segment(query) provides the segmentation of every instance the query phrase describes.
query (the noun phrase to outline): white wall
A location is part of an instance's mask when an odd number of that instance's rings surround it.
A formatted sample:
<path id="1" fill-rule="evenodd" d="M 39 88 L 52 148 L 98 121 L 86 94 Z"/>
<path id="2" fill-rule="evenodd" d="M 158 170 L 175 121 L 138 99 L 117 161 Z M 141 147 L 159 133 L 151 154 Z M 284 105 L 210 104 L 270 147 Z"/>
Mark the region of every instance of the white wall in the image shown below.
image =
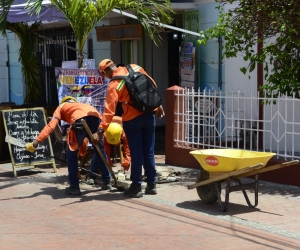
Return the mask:
<path id="1" fill-rule="evenodd" d="M 7 39 L 1 35 L 0 36 L 0 85 L 1 89 L 0 94 L 0 102 L 8 102 L 9 100 L 9 91 L 8 72 L 8 68 L 6 64 L 8 60 L 7 45 Z"/>
<path id="2" fill-rule="evenodd" d="M 210 3 L 214 3 L 217 1 L 213 0 L 195 0 L 195 5 L 205 4 Z"/>
<path id="3" fill-rule="evenodd" d="M 96 29 L 93 29 L 90 34 L 89 37 L 90 38 L 93 40 L 93 58 L 95 59 L 96 67 L 97 68 L 99 63 L 104 59 L 109 58 L 111 58 L 111 55 L 110 50 L 111 52 L 110 42 L 98 42 L 97 40 L 96 33 Z M 100 21 L 96 26 L 110 25 L 109 21 Z M 85 45 L 85 49 L 87 46 L 87 42 Z"/>
<path id="4" fill-rule="evenodd" d="M 10 88 L 9 93 L 10 97 L 10 101 L 14 102 L 19 105 L 23 104 L 25 95 L 25 84 L 23 80 L 23 75 L 21 71 L 21 65 L 19 62 L 19 56 L 20 42 L 17 36 L 13 33 L 9 31 L 7 31 L 7 36 L 9 48 L 9 68 Z"/>

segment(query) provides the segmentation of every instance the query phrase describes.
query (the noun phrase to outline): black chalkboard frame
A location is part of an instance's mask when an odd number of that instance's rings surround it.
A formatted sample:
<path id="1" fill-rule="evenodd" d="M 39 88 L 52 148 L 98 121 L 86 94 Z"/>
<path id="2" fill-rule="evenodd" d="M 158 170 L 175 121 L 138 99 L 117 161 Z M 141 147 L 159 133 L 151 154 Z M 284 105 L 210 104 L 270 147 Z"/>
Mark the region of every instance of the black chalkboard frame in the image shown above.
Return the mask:
<path id="1" fill-rule="evenodd" d="M 47 157 L 45 161 L 33 160 L 32 159 L 30 164 L 26 162 L 20 163 L 15 161 L 12 149 L 14 149 L 11 147 L 16 147 L 8 143 L 11 161 L 14 174 L 14 177 L 17 177 L 17 167 L 28 167 L 32 166 L 34 167 L 38 165 L 45 165 L 49 164 L 50 166 L 52 163 L 54 172 L 57 172 L 55 161 L 52 157 Z M 24 112 L 28 115 L 28 112 L 41 111 L 43 117 L 38 119 L 40 124 L 41 123 L 43 124 L 39 127 L 40 131 L 47 124 L 44 109 L 39 107 L 35 108 L 17 109 L 3 110 L 1 111 L 3 115 L 3 121 L 6 134 L 10 135 L 14 137 L 14 135 L 11 135 L 8 131 L 7 123 L 6 114 L 10 112 L 13 113 L 17 113 Z M 53 151 L 51 142 L 50 137 L 48 137 L 45 142 L 45 143 L 49 145 L 49 150 L 51 155 L 53 155 Z M 31 141 L 36 138 L 37 135 L 33 136 L 33 138 Z"/>

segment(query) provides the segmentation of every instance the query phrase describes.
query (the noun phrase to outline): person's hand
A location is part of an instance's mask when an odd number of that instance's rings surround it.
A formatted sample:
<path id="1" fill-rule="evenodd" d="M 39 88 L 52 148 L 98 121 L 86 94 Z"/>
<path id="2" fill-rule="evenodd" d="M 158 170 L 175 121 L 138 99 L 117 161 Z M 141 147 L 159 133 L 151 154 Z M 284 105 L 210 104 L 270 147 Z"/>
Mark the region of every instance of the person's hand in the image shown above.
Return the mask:
<path id="1" fill-rule="evenodd" d="M 156 117 L 159 119 L 163 118 L 165 114 L 163 108 L 161 104 L 156 110 Z"/>
<path id="2" fill-rule="evenodd" d="M 33 145 L 33 143 L 26 143 L 25 149 L 30 152 L 33 153 L 34 153 L 36 149 Z"/>
<path id="3" fill-rule="evenodd" d="M 94 145 L 98 145 L 103 135 L 103 132 L 98 132 L 97 130 L 97 132 L 93 134 L 91 139 L 92 139 L 93 146 Z"/>

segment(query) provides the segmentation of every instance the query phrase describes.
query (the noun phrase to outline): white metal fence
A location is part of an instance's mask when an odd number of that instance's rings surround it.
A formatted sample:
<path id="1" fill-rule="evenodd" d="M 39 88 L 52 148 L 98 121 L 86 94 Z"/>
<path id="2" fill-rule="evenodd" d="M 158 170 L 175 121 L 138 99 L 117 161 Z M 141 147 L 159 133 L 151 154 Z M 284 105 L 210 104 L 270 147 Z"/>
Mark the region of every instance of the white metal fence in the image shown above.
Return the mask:
<path id="1" fill-rule="evenodd" d="M 174 139 L 175 145 L 192 149 L 201 148 L 231 148 L 246 149 L 256 151 L 264 151 L 275 152 L 279 158 L 300 158 L 300 100 L 294 97 L 270 98 L 259 96 L 259 93 L 233 92 L 223 91 L 225 92 L 209 91 L 199 92 L 192 89 L 186 89 L 176 93 L 175 114 L 175 134 Z"/>

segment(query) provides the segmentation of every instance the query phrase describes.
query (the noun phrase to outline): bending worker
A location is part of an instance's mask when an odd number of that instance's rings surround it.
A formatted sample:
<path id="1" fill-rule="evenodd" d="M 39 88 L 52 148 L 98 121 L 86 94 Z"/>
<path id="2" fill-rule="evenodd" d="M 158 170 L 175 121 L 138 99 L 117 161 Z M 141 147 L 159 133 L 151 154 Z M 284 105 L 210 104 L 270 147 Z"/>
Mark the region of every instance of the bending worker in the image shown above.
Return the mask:
<path id="1" fill-rule="evenodd" d="M 68 146 L 67 151 L 67 161 L 69 176 L 69 181 L 70 187 L 66 189 L 66 194 L 73 195 L 80 195 L 81 193 L 79 186 L 77 153 L 79 148 L 83 142 L 86 136 L 91 141 L 87 132 L 83 126 L 81 119 L 84 119 L 88 125 L 92 133 L 96 134 L 102 118 L 99 112 L 95 108 L 88 104 L 80 103 L 72 96 L 67 96 L 62 99 L 60 105 L 56 109 L 53 115 L 53 119 L 46 125 L 35 140 L 31 143 L 26 143 L 26 150 L 33 153 L 37 147 L 39 143 L 47 139 L 50 134 L 54 131 L 60 120 L 62 120 L 70 124 L 70 129 L 68 130 L 67 139 Z M 111 189 L 110 178 L 110 174 L 94 145 L 93 145 L 96 156 L 100 165 L 102 181 L 103 181 L 102 189 Z M 104 154 L 103 140 L 100 140 L 99 145 Z"/>
<path id="2" fill-rule="evenodd" d="M 118 147 L 121 147 L 120 154 L 120 161 L 121 165 L 125 170 L 129 170 L 131 161 L 130 152 L 127 139 L 124 131 L 121 125 L 122 121 L 121 117 L 115 116 L 107 129 L 104 134 L 104 147 L 108 160 L 108 164 L 113 167 L 113 163 L 111 159 L 111 152 L 115 153 Z M 94 153 L 93 155 L 91 163 L 87 177 L 86 183 L 90 185 L 94 184 L 96 179 L 90 172 L 97 173 L 99 168 L 99 164 L 96 158 Z"/>

